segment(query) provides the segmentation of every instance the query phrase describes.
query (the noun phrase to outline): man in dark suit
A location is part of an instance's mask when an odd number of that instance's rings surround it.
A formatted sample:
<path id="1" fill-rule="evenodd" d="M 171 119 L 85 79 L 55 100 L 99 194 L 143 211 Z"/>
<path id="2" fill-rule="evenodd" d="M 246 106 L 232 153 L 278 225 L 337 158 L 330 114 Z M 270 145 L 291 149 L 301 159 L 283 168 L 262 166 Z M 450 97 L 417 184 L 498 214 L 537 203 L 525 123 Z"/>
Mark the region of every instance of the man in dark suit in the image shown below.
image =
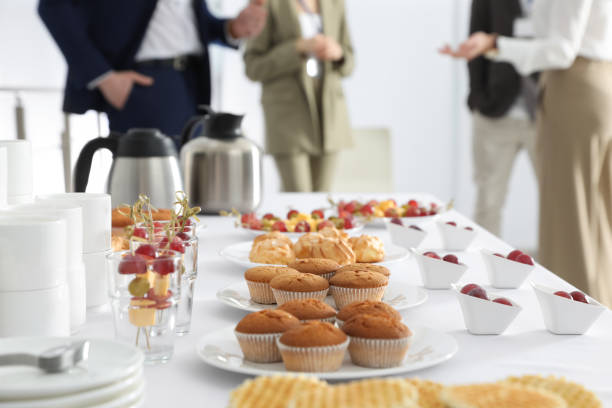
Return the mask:
<path id="1" fill-rule="evenodd" d="M 63 108 L 64 112 L 83 113 L 91 109 L 107 113 L 111 131 L 124 132 L 133 127 L 154 127 L 171 136 L 179 135 L 184 124 L 196 111 L 197 104 L 210 104 L 211 90 L 208 46 L 211 42 L 236 48 L 241 39 L 257 35 L 265 25 L 266 13 L 263 0 L 251 0 L 238 16 L 232 20 L 216 18 L 209 12 L 205 0 L 39 0 L 38 12 L 66 59 L 68 66 Z"/>
<path id="2" fill-rule="evenodd" d="M 469 62 L 470 93 L 468 99 L 468 104 L 473 113 L 473 145 L 474 177 L 477 187 L 477 200 L 475 214 L 475 220 L 496 235 L 500 234 L 501 213 L 505 200 L 515 158 L 522 149 L 527 150 L 533 164 L 534 157 L 535 135 L 534 118 L 537 92 L 535 82 L 530 78 L 524 78 L 519 75 L 511 64 L 491 61 L 483 56 Z M 530 36 L 531 23 L 529 18 L 532 0 L 473 0 L 471 14 L 470 33 L 481 31 L 506 36 Z"/>

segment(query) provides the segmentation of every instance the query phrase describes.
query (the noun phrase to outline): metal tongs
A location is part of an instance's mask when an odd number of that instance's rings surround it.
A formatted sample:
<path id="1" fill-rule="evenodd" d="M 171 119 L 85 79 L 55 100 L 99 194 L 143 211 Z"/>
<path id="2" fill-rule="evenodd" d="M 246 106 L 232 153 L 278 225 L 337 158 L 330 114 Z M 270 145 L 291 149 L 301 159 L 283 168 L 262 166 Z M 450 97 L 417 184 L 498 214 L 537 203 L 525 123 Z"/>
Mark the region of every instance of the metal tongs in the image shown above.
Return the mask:
<path id="1" fill-rule="evenodd" d="M 23 365 L 37 367 L 47 373 L 57 373 L 66 371 L 73 367 L 80 362 L 88 360 L 89 347 L 90 343 L 88 339 L 58 346 L 45 351 L 38 355 L 24 353 L 6 354 L 0 354 L 0 366 Z"/>

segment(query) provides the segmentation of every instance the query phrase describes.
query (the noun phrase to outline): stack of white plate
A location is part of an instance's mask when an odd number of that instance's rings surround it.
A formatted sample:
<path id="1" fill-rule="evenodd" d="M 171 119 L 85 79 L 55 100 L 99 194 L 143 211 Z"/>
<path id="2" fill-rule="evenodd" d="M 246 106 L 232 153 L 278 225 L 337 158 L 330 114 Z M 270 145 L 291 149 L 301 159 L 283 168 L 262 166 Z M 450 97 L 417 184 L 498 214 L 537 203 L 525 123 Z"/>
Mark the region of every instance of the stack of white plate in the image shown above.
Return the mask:
<path id="1" fill-rule="evenodd" d="M 79 364 L 68 372 L 55 374 L 46 374 L 37 368 L 22 366 L 8 366 L 0 367 L 0 408 L 77 408 L 123 408 L 142 407 L 144 400 L 143 355 L 139 350 L 131 346 L 107 340 L 90 340 L 89 360 Z M 0 353 L 30 353 L 37 354 L 54 347 L 73 342 L 75 338 L 12 338 L 8 339 L 0 339 Z"/>

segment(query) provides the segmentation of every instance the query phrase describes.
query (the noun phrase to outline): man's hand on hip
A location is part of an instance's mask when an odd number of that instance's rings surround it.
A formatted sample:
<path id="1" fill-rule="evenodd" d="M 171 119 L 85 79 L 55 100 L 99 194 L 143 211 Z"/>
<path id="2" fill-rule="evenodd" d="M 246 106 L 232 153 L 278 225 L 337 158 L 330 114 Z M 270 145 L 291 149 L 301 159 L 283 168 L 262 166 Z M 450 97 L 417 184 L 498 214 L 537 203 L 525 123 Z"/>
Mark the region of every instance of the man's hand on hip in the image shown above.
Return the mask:
<path id="1" fill-rule="evenodd" d="M 229 29 L 231 36 L 237 39 L 257 36 L 262 30 L 266 23 L 267 13 L 266 9 L 264 8 L 265 0 L 251 0 L 248 6 L 244 8 L 236 18 L 230 21 L 229 25 Z"/>
<path id="2" fill-rule="evenodd" d="M 98 85 L 98 87 L 108 103 L 117 109 L 121 110 L 125 105 L 134 85 L 135 84 L 143 86 L 151 86 L 153 83 L 153 78 L 144 75 L 134 71 L 118 71 L 110 74 Z"/>

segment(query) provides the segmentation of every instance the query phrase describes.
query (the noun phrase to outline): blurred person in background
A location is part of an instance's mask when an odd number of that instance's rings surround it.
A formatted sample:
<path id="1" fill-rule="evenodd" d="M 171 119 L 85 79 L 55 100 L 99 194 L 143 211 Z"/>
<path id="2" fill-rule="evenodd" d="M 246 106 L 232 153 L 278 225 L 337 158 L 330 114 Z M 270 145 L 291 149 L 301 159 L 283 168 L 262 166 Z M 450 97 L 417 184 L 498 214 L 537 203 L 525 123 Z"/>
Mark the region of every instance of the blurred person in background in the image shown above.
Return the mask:
<path id="1" fill-rule="evenodd" d="M 196 112 L 197 104 L 210 104 L 211 90 L 208 45 L 214 43 L 237 48 L 240 39 L 257 35 L 265 25 L 266 13 L 263 0 L 253 0 L 232 20 L 216 18 L 210 13 L 204 0 L 108 0 L 102 1 L 40 0 L 38 7 L 39 14 L 65 57 L 68 67 L 63 107 L 63 111 L 81 114 L 91 109 L 107 113 L 110 130 L 121 134 L 134 127 L 157 128 L 167 135 L 174 137 L 176 144 L 184 125 Z"/>
<path id="2" fill-rule="evenodd" d="M 479 56 L 468 63 L 470 90 L 468 98 L 468 105 L 473 114 L 473 150 L 474 178 L 477 188 L 477 199 L 475 213 L 475 221 L 496 235 L 500 235 L 501 216 L 515 159 L 520 151 L 525 149 L 533 165 L 535 149 L 535 118 L 537 87 L 535 80 L 530 77 L 522 77 L 510 63 L 493 61 Z M 471 12 L 470 34 L 477 32 L 497 33 L 504 36 L 528 37 L 533 35 L 530 22 L 532 0 L 473 0 Z"/>
<path id="3" fill-rule="evenodd" d="M 522 75 L 543 70 L 539 99 L 536 148 L 540 196 L 539 261 L 559 276 L 608 305 L 612 305 L 612 32 L 612 0 L 535 0 L 533 14 L 535 39 L 512 38 L 481 32 L 474 33 L 456 51 L 447 46 L 441 52 L 460 58 L 473 59 L 483 54 L 494 61 L 511 62 Z"/>
<path id="4" fill-rule="evenodd" d="M 353 50 L 346 18 L 344 0 L 267 0 L 268 20 L 260 35 L 248 41 L 244 57 L 247 77 L 262 84 L 262 100 L 266 130 L 266 151 L 274 156 L 281 178 L 284 191 L 330 191 L 339 151 L 351 146 L 351 129 L 341 79 L 351 74 L 354 64 Z"/>

